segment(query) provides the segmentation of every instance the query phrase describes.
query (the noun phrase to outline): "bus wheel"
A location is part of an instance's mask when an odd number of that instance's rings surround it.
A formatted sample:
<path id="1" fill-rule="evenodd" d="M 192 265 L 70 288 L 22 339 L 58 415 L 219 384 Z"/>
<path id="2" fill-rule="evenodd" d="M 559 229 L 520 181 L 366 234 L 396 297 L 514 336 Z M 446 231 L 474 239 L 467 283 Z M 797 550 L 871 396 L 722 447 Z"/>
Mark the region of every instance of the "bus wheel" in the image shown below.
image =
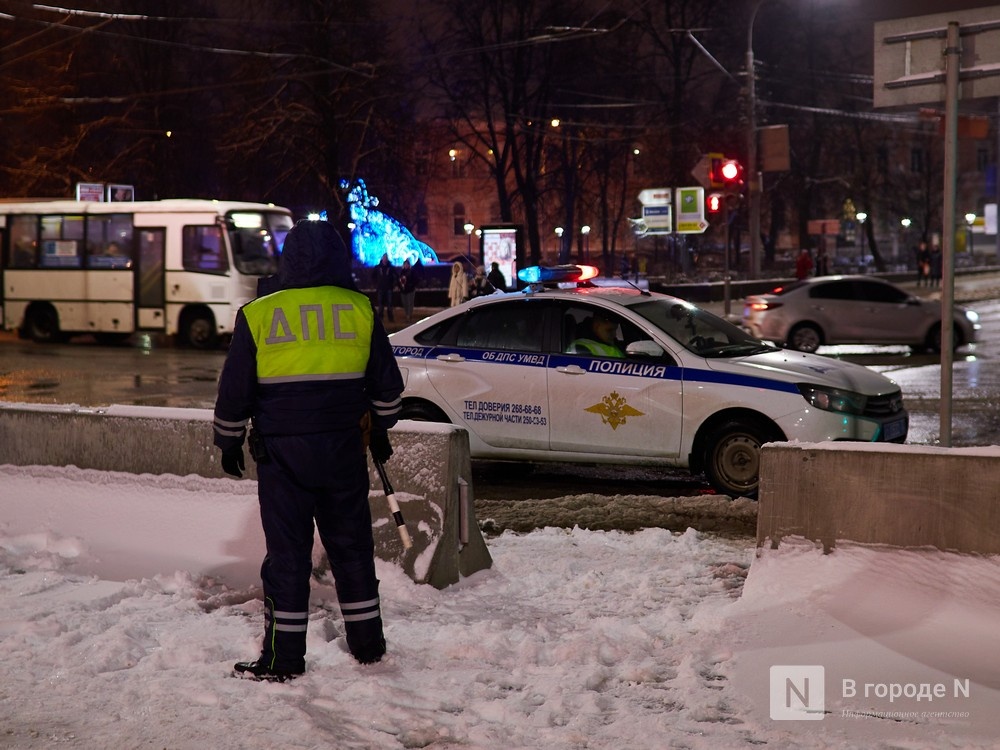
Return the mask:
<path id="1" fill-rule="evenodd" d="M 179 332 L 184 344 L 194 349 L 212 349 L 218 346 L 218 337 L 214 318 L 210 312 L 193 311 L 184 315 L 181 323 Z"/>
<path id="2" fill-rule="evenodd" d="M 63 340 L 63 336 L 60 331 L 57 312 L 50 307 L 34 307 L 27 312 L 24 328 L 27 337 L 38 343 L 54 343 Z"/>

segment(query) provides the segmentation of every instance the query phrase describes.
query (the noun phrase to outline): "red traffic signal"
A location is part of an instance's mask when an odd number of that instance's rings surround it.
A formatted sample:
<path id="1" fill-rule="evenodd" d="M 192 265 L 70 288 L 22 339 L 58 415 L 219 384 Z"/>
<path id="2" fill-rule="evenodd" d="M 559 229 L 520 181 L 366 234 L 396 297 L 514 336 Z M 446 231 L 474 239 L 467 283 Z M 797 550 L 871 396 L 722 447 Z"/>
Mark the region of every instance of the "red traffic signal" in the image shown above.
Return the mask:
<path id="1" fill-rule="evenodd" d="M 724 197 L 719 193 L 711 193 L 706 196 L 705 203 L 708 214 L 713 214 L 718 213 L 722 210 Z"/>
<path id="2" fill-rule="evenodd" d="M 732 159 L 723 161 L 720 165 L 720 175 L 725 186 L 732 187 L 742 183 L 742 179 L 743 169 L 739 162 Z"/>
<path id="3" fill-rule="evenodd" d="M 710 160 L 708 179 L 710 188 L 723 188 L 731 190 L 738 188 L 743 184 L 743 167 L 737 160 L 725 157 L 721 153 L 709 154 Z"/>

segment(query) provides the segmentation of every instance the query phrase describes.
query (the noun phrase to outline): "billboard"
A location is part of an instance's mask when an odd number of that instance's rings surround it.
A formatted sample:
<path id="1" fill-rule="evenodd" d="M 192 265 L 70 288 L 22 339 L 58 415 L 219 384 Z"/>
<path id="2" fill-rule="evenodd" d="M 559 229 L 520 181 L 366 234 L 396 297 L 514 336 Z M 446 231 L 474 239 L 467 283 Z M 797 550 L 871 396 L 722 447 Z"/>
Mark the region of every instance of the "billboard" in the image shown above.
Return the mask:
<path id="1" fill-rule="evenodd" d="M 521 240 L 522 233 L 520 225 L 506 224 L 504 225 L 486 225 L 481 227 L 482 234 L 480 239 L 482 263 L 488 273 L 491 269 L 492 263 L 496 262 L 504 277 L 507 288 L 511 289 L 515 287 L 517 282 L 517 269 L 523 264 L 524 252 Z"/>

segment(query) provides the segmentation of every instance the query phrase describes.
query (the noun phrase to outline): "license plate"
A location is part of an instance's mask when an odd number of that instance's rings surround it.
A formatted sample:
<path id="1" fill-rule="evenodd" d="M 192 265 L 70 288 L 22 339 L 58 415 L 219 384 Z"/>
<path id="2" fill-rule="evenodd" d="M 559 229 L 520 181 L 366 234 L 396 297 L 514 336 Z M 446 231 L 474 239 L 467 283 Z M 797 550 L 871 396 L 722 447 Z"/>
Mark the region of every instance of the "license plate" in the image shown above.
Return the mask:
<path id="1" fill-rule="evenodd" d="M 907 423 L 905 419 L 901 419 L 885 423 L 883 426 L 883 441 L 891 441 L 900 437 L 905 436 Z"/>

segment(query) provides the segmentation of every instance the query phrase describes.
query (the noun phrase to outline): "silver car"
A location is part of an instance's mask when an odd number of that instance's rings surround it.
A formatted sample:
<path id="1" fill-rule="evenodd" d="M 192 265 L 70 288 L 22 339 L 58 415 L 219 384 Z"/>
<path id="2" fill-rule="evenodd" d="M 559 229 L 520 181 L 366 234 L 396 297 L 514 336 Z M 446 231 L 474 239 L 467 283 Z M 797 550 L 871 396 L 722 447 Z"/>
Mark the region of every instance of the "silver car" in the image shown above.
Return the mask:
<path id="1" fill-rule="evenodd" d="M 941 306 L 939 301 L 922 299 L 883 279 L 861 275 L 816 277 L 794 282 L 765 294 L 747 296 L 743 312 L 743 325 L 755 336 L 799 351 L 814 352 L 822 345 L 855 344 L 902 345 L 939 352 L 941 347 Z M 974 342 L 979 325 L 977 313 L 955 306 L 953 340 L 955 348 Z"/>

